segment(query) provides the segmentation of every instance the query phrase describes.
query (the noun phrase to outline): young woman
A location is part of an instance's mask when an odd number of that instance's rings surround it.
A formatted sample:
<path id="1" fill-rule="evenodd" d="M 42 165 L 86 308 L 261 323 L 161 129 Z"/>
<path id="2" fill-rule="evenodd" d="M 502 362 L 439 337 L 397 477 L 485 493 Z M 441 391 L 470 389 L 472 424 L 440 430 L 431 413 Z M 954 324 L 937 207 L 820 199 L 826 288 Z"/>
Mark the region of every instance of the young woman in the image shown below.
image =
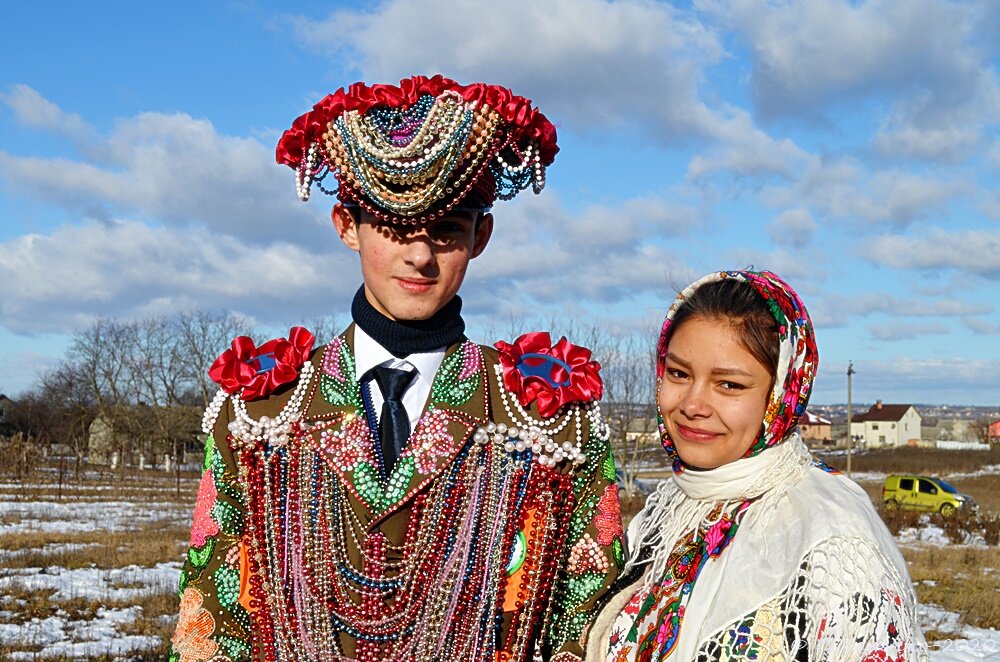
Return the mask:
<path id="1" fill-rule="evenodd" d="M 588 661 L 758 660 L 901 661 L 925 659 L 926 645 L 916 621 L 915 598 L 903 558 L 864 492 L 851 481 L 812 458 L 795 427 L 808 402 L 818 360 L 811 321 L 796 292 L 770 272 L 733 271 L 707 275 L 684 290 L 670 308 L 659 339 L 657 373 L 662 442 L 673 463 L 673 478 L 663 481 L 629 528 L 631 557 L 616 593 L 593 624 L 588 641 Z"/>

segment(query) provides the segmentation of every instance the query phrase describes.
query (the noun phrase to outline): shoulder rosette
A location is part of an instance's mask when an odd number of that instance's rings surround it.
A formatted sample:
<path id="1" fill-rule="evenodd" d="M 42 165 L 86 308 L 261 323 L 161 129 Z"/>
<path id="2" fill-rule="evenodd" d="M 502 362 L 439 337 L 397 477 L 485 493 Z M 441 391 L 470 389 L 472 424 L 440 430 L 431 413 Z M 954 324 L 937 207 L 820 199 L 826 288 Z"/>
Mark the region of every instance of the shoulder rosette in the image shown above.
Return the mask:
<path id="1" fill-rule="evenodd" d="M 497 388 L 494 421 L 477 432 L 481 441 L 490 438 L 511 453 L 527 453 L 542 466 L 554 467 L 565 462 L 574 465 L 582 465 L 586 459 L 584 448 L 590 436 L 606 428 L 596 403 L 603 391 L 599 363 L 592 360 L 590 350 L 570 343 L 564 338 L 553 344 L 549 332 L 535 332 L 522 335 L 512 343 L 500 341 L 495 344 L 498 354 L 494 368 Z"/>
<path id="2" fill-rule="evenodd" d="M 248 336 L 235 337 L 229 348 L 217 358 L 208 371 L 209 377 L 221 387 L 207 412 L 202 425 L 209 429 L 228 398 L 232 400 L 235 416 L 228 427 L 238 448 L 263 441 L 273 446 L 284 446 L 301 416 L 301 406 L 315 366 L 309 361 L 316 336 L 302 326 L 291 327 L 288 338 L 274 338 L 259 346 Z M 284 387 L 298 381 L 290 395 L 284 390 L 273 406 L 281 411 L 255 419 L 247 411 L 246 402 L 264 401 Z M 261 408 L 270 411 L 272 404 Z"/>

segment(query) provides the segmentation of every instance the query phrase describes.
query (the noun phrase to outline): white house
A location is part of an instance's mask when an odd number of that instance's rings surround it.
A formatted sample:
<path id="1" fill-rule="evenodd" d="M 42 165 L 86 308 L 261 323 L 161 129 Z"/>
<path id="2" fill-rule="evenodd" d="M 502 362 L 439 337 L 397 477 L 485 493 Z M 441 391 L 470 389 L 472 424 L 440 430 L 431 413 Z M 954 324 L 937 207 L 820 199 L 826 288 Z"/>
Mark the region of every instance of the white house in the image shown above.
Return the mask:
<path id="1" fill-rule="evenodd" d="M 897 447 L 906 445 L 913 446 L 919 444 L 921 437 L 921 424 L 922 418 L 913 405 L 907 404 L 885 404 L 880 400 L 865 413 L 853 416 L 851 424 L 851 435 L 860 443 L 869 448 Z"/>

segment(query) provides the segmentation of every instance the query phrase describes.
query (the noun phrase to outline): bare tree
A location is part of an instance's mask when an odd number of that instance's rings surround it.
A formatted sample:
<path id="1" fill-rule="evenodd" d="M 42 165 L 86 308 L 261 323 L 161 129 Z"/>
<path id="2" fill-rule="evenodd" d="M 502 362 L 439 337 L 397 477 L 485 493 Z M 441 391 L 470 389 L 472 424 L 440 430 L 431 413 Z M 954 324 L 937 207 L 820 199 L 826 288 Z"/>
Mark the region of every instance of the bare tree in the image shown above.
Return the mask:
<path id="1" fill-rule="evenodd" d="M 67 353 L 67 363 L 73 366 L 79 377 L 86 386 L 95 405 L 95 416 L 108 427 L 114 450 L 123 466 L 131 451 L 131 436 L 120 433 L 126 428 L 129 400 L 128 394 L 129 377 L 127 373 L 129 368 L 127 336 L 129 332 L 127 323 L 102 318 L 86 329 L 74 335 Z"/>
<path id="2" fill-rule="evenodd" d="M 190 384 L 200 397 L 202 408 L 207 407 L 215 393 L 216 387 L 207 376 L 208 369 L 217 356 L 230 346 L 232 339 L 239 335 L 254 335 L 247 318 L 230 313 L 199 310 L 180 313 L 173 324 L 177 335 L 177 350 L 176 365 L 183 375 L 186 384 Z"/>
<path id="3" fill-rule="evenodd" d="M 650 449 L 656 450 L 655 382 L 653 342 L 641 334 L 613 336 L 609 335 L 603 339 L 602 374 L 605 386 L 604 404 L 612 434 L 612 443 L 626 496 L 631 497 L 636 494 L 636 480 Z"/>

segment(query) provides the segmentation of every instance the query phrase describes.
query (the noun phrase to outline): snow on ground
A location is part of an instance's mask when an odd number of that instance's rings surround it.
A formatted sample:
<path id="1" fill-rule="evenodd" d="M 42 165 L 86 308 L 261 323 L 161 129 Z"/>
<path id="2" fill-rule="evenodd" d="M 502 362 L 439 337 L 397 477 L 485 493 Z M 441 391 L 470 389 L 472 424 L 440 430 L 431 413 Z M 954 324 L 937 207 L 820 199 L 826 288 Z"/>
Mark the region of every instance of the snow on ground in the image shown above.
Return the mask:
<path id="1" fill-rule="evenodd" d="M 99 547 L 101 543 L 93 542 L 91 543 L 54 543 L 43 546 L 39 548 L 30 548 L 11 550 L 6 550 L 0 549 L 0 563 L 4 560 L 28 555 L 29 554 L 39 554 L 45 556 L 49 556 L 76 551 L 88 548 Z"/>
<path id="2" fill-rule="evenodd" d="M 61 656 L 77 661 L 106 656 L 124 661 L 136 652 L 161 646 L 159 637 L 127 633 L 135 621 L 157 618 L 155 614 L 145 615 L 136 603 L 141 596 L 176 593 L 181 569 L 180 560 L 160 563 L 153 567 L 130 566 L 107 569 L 94 567 L 68 568 L 57 565 L 25 568 L 5 568 L 5 560 L 37 554 L 48 556 L 90 548 L 100 548 L 100 543 L 53 543 L 35 549 L 0 549 L 0 647 L 10 649 L 4 658 L 16 661 Z M 159 500 L 153 492 L 130 500 L 107 492 L 112 501 L 49 500 L 23 501 L 24 486 L 0 483 L 0 538 L 13 533 L 47 532 L 58 533 L 130 531 L 157 524 L 173 527 L 189 525 L 193 505 Z M 16 622 L 30 605 L 14 603 L 33 594 L 43 595 L 52 608 L 26 622 Z M 92 612 L 70 606 L 70 600 L 102 606 Z M 64 490 L 72 494 L 72 489 L 64 485 Z"/>
<path id="3" fill-rule="evenodd" d="M 50 599 L 56 601 L 63 601 L 78 598 L 109 601 L 130 601 L 148 593 L 167 593 L 176 588 L 180 576 L 181 562 L 161 562 L 151 569 L 134 565 L 111 569 L 87 568 L 70 569 L 57 566 L 45 568 L 25 568 L 5 570 L 0 578 L 0 595 L 7 593 L 12 586 L 33 592 L 55 590 Z"/>
<path id="4" fill-rule="evenodd" d="M 98 609 L 93 619 L 83 621 L 67 619 L 65 613 L 43 619 L 36 618 L 27 623 L 15 625 L 0 623 L 0 642 L 28 644 L 34 650 L 10 652 L 9 660 L 33 660 L 43 656 L 64 656 L 77 659 L 107 655 L 122 657 L 132 652 L 155 647 L 160 644 L 156 637 L 135 635 L 124 635 L 119 632 L 118 626 L 132 622 L 141 616 L 141 607 L 133 606 L 122 609 Z"/>
<path id="5" fill-rule="evenodd" d="M 31 502 L 11 501 L 0 501 L 0 536 L 10 533 L 39 532 L 57 532 L 61 533 L 98 531 L 109 532 L 136 530 L 147 524 L 161 522 L 187 522 L 194 507 L 159 503 L 154 504 L 144 501 L 103 501 L 89 502 L 67 501 L 35 501 Z"/>
<path id="6" fill-rule="evenodd" d="M 921 516 L 919 526 L 902 529 L 896 537 L 897 542 L 900 546 L 921 545 L 926 545 L 942 547 L 949 546 L 953 544 L 943 529 L 932 521 L 927 514 Z M 979 548 L 984 548 L 988 546 L 981 534 L 966 531 L 962 545 Z"/>
<path id="7" fill-rule="evenodd" d="M 925 631 L 933 630 L 951 635 L 952 638 L 935 641 L 930 644 L 931 650 L 930 659 L 935 662 L 964 662 L 972 660 L 1000 660 L 1000 631 L 975 627 L 961 624 L 959 614 L 945 611 L 933 605 L 918 605 L 920 623 Z"/>
<path id="8" fill-rule="evenodd" d="M 138 606 L 120 608 L 100 607 L 89 620 L 78 620 L 60 608 L 50 616 L 16 624 L 1 622 L 11 620 L 13 604 L 2 602 L 2 597 L 27 591 L 49 593 L 53 604 L 77 598 L 108 604 L 128 604 L 141 595 L 176 591 L 181 565 L 179 561 L 161 563 L 150 569 L 133 565 L 115 569 L 47 567 L 3 569 L 3 560 L 25 554 L 30 550 L 0 550 L 0 646 L 13 647 L 10 660 L 31 660 L 41 656 L 63 656 L 79 660 L 103 656 L 125 659 L 132 653 L 160 645 L 154 637 L 124 634 L 124 628 L 144 616 Z M 15 501 L 19 496 L 15 485 L 0 483 L 0 536 L 14 532 L 39 531 L 61 532 L 134 530 L 153 522 L 185 526 L 191 521 L 190 505 L 156 502 L 147 499 L 98 502 Z M 932 605 L 921 605 L 919 615 L 922 628 L 947 634 L 952 638 L 931 643 L 932 662 L 967 662 L 973 660 L 1000 659 L 1000 631 L 977 628 L 960 623 L 961 616 Z M 919 526 L 901 531 L 897 542 L 905 546 L 951 545 L 943 530 L 925 517 Z M 52 555 L 86 547 L 94 544 L 54 543 L 32 551 Z M 885 475 L 855 474 L 854 480 L 883 480 Z M 999 466 L 983 468 L 983 473 L 998 473 Z M 972 545 L 983 545 L 981 540 L 969 539 Z"/>

